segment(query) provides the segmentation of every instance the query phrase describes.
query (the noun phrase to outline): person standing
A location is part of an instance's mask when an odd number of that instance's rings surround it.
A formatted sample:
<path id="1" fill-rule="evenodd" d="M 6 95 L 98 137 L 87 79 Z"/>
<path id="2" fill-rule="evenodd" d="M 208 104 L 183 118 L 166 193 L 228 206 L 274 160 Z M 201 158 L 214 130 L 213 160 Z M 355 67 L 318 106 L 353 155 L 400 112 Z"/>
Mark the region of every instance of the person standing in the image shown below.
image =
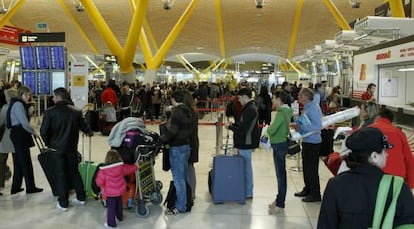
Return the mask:
<path id="1" fill-rule="evenodd" d="M 122 158 L 119 153 L 115 150 L 109 150 L 106 155 L 105 160 L 105 165 L 101 166 L 97 174 L 96 180 L 96 184 L 100 187 L 102 191 L 102 195 L 106 197 L 107 209 L 107 220 L 104 226 L 110 228 L 116 227 L 116 219 L 122 222 L 123 218 L 123 214 L 122 195 L 127 191 L 127 186 L 125 176 L 132 174 L 138 169 L 137 165 L 133 164 L 124 164 Z"/>
<path id="2" fill-rule="evenodd" d="M 246 179 L 246 199 L 253 199 L 253 175 L 251 157 L 251 153 L 259 146 L 260 134 L 261 134 L 258 125 L 258 112 L 253 100 L 252 99 L 252 91 L 248 88 L 242 88 L 237 92 L 238 99 L 242 106 L 242 113 L 239 122 L 231 124 L 227 123 L 226 122 L 225 127 L 233 131 L 234 147 L 238 149 L 238 154 L 245 159 Z"/>
<path id="3" fill-rule="evenodd" d="M 319 165 L 319 155 L 322 141 L 320 131 L 322 128 L 322 112 L 320 107 L 313 99 L 314 94 L 312 90 L 308 88 L 302 88 L 298 95 L 299 102 L 305 106 L 301 115 L 294 123 L 293 126 L 296 131 L 305 136 L 302 140 L 302 157 L 303 175 L 305 187 L 301 191 L 293 194 L 298 197 L 304 197 L 303 202 L 314 202 L 321 201 L 320 186 L 318 171 Z"/>
<path id="4" fill-rule="evenodd" d="M 184 100 L 184 104 L 191 108 L 191 114 L 193 121 L 192 119 L 191 125 L 190 146 L 191 150 L 189 159 L 188 164 L 188 181 L 192 191 L 192 197 L 193 201 L 195 199 L 196 187 L 196 175 L 195 170 L 194 163 L 197 163 L 199 160 L 199 148 L 198 125 L 198 114 L 195 102 L 191 93 L 189 90 L 184 90 L 185 99 Z"/>
<path id="5" fill-rule="evenodd" d="M 269 135 L 270 141 L 273 151 L 273 159 L 276 173 L 278 188 L 278 193 L 275 200 L 269 205 L 269 214 L 276 214 L 280 213 L 284 210 L 285 206 L 285 202 L 287 187 L 286 164 L 286 156 L 288 152 L 288 147 L 287 140 L 289 133 L 289 129 L 290 121 L 293 115 L 293 109 L 289 107 L 289 96 L 286 92 L 282 91 L 276 91 L 272 96 L 273 105 L 277 111 L 277 112 L 273 121 L 267 130 L 267 134 Z"/>
<path id="6" fill-rule="evenodd" d="M 13 165 L 14 169 L 13 174 L 13 180 L 11 190 L 12 195 L 23 191 L 22 184 L 23 178 L 25 179 L 26 189 L 26 194 L 42 192 L 44 190 L 35 186 L 34 175 L 32 162 L 30 154 L 30 147 L 35 146 L 31 134 L 38 138 L 38 135 L 31 126 L 29 120 L 29 112 L 30 102 L 32 98 L 32 93 L 29 87 L 23 85 L 18 88 L 18 97 L 11 98 L 7 113 L 7 128 L 11 128 L 10 137 L 14 147 L 15 151 L 13 155 Z"/>
<path id="7" fill-rule="evenodd" d="M 374 83 L 370 83 L 370 85 L 369 83 L 366 90 L 361 96 L 361 100 L 369 102 L 375 102 L 376 100 L 375 96 L 374 94 L 376 89 L 376 85 Z"/>
<path id="8" fill-rule="evenodd" d="M 372 227 L 379 185 L 384 173 L 381 169 L 385 166 L 389 149 L 393 147 L 387 140 L 387 137 L 376 128 L 366 127 L 358 130 L 351 135 L 346 140 L 346 147 L 352 151 L 346 159 L 347 165 L 352 169 L 332 178 L 328 182 L 323 197 L 320 210 L 317 228 L 322 229 L 344 228 L 363 229 Z M 404 183 L 399 194 L 396 204 L 395 215 L 393 221 L 393 228 L 405 224 L 414 224 L 414 199 L 409 189 L 408 185 Z M 387 205 L 391 202 L 393 192 L 390 189 L 388 198 Z"/>
<path id="9" fill-rule="evenodd" d="M 3 105 L 0 112 L 0 125 L 5 125 L 4 128 L 4 132 L 2 137 L 0 141 L 0 188 L 4 188 L 5 186 L 5 180 L 7 179 L 6 174 L 7 169 L 8 171 L 7 162 L 7 161 L 9 153 L 14 153 L 15 151 L 13 144 L 10 137 L 10 129 L 6 127 L 7 123 L 6 125 L 7 112 L 11 98 L 13 98 L 17 97 L 17 90 L 13 88 L 12 88 L 5 91 L 5 96 L 6 104 Z"/>
<path id="10" fill-rule="evenodd" d="M 393 118 L 393 112 L 386 108 L 382 108 L 379 113 L 377 118 L 374 123 L 369 126 L 370 127 L 378 128 L 387 138 L 389 142 L 393 145 L 393 148 L 388 150 L 388 155 L 385 166 L 383 169 L 384 173 L 402 177 L 404 178 L 411 190 L 414 196 L 414 158 L 411 152 L 410 147 L 408 143 L 406 135 L 398 128 L 392 124 Z"/>
<path id="11" fill-rule="evenodd" d="M 77 205 L 85 205 L 86 194 L 81 176 L 78 170 L 78 152 L 77 152 L 79 137 L 79 129 L 89 136 L 94 135 L 89 125 L 83 117 L 81 111 L 76 109 L 72 104 L 70 96 L 68 92 L 65 88 L 61 87 L 54 90 L 53 100 L 55 105 L 45 111 L 40 130 L 41 135 L 44 142 L 47 147 L 55 149 L 57 156 L 55 162 L 54 168 L 56 176 L 56 189 L 58 196 L 58 201 L 55 207 L 61 211 L 67 211 L 69 203 L 69 191 L 70 187 L 74 189 L 77 197 L 72 199 L 72 204 Z"/>
<path id="12" fill-rule="evenodd" d="M 182 213 L 186 212 L 187 208 L 187 196 L 186 183 L 188 183 L 188 163 L 191 151 L 190 146 L 190 140 L 192 132 L 192 120 L 193 120 L 191 108 L 184 103 L 185 95 L 182 90 L 175 90 L 171 96 L 171 102 L 174 107 L 172 110 L 170 125 L 166 132 L 160 137 L 160 141 L 165 144 L 169 144 L 170 165 L 177 196 L 175 207 L 171 209 L 166 209 L 165 214 L 170 215 Z"/>

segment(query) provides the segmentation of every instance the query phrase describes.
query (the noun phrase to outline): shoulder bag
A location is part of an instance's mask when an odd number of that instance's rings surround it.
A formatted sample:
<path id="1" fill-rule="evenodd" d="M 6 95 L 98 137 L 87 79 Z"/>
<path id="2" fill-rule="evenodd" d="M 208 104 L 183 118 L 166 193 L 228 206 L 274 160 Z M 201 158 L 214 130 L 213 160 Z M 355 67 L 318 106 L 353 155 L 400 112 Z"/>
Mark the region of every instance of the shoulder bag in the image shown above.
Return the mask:
<path id="1" fill-rule="evenodd" d="M 287 114 L 285 112 L 281 111 L 278 112 L 282 112 L 284 116 L 286 129 L 287 129 L 288 137 L 287 135 L 288 153 L 290 155 L 294 155 L 300 152 L 301 150 L 300 143 L 297 141 L 290 140 L 291 137 L 289 125 L 290 122 L 288 121 Z"/>
<path id="2" fill-rule="evenodd" d="M 401 177 L 384 174 L 380 182 L 376 199 L 376 203 L 375 205 L 373 223 L 371 229 L 382 229 L 393 228 L 393 225 L 396 208 L 397 201 L 404 181 Z M 392 199 L 384 218 L 384 211 L 386 203 L 392 180 L 393 180 L 392 193 Z M 395 228 L 397 229 L 405 229 L 414 228 L 414 224 L 408 224 L 404 225 L 401 225 Z"/>

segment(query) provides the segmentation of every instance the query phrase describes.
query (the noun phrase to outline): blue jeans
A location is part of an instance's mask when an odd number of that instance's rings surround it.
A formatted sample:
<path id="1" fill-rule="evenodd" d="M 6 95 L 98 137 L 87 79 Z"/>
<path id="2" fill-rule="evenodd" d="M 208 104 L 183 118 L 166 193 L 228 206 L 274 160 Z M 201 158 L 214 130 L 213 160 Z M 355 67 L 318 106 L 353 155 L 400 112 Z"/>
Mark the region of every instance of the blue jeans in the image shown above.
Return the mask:
<path id="1" fill-rule="evenodd" d="M 287 189 L 287 185 L 286 164 L 286 156 L 288 152 L 288 147 L 287 142 L 284 142 L 276 144 L 271 144 L 273 151 L 273 157 L 276 174 L 278 186 L 278 193 L 276 197 L 276 206 L 282 208 L 286 207 L 285 206 L 285 201 Z"/>
<path id="2" fill-rule="evenodd" d="M 253 195 L 253 173 L 252 169 L 251 156 L 252 150 L 250 149 L 238 149 L 238 154 L 244 158 L 245 158 L 245 162 L 246 178 L 246 197 L 252 197 Z"/>
<path id="3" fill-rule="evenodd" d="M 174 185 L 176 189 L 177 199 L 176 198 L 175 208 L 182 212 L 186 212 L 187 208 L 186 182 L 188 179 L 188 161 L 190 154 L 190 145 L 183 145 L 181 146 L 174 146 L 170 148 L 170 161 L 172 176 L 174 181 Z"/>

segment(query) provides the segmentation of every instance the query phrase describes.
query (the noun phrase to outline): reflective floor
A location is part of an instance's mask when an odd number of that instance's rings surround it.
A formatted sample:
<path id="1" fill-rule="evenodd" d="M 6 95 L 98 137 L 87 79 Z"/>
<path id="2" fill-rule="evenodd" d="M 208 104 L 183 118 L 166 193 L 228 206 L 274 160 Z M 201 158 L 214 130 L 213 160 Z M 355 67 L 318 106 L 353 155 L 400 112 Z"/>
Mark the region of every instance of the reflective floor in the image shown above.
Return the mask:
<path id="1" fill-rule="evenodd" d="M 153 228 L 208 229 L 215 228 L 236 229 L 285 228 L 292 229 L 297 228 L 304 229 L 316 227 L 320 207 L 320 203 L 303 203 L 300 198 L 294 197 L 293 193 L 302 189 L 303 185 L 302 173 L 288 170 L 288 189 L 285 212 L 278 215 L 269 215 L 267 211 L 269 205 L 275 198 L 277 186 L 273 162 L 272 153 L 262 149 L 257 149 L 253 154 L 254 190 L 254 197 L 243 205 L 236 203 L 213 204 L 208 191 L 207 180 L 207 175 L 212 163 L 212 156 L 215 152 L 216 131 L 214 126 L 201 125 L 199 129 L 200 143 L 200 162 L 195 165 L 197 177 L 196 199 L 191 213 L 170 216 L 164 214 L 164 207 L 147 204 L 150 211 L 148 218 L 138 218 L 133 210 L 124 210 L 124 220 L 116 225 L 120 228 Z M 20 193 L 10 196 L 11 179 L 6 182 L 6 187 L 2 190 L 3 196 L 0 196 L 0 228 L 27 228 L 36 229 L 57 228 L 61 229 L 74 228 L 103 228 L 106 221 L 106 210 L 96 199 L 88 198 L 86 206 L 70 206 L 68 212 L 59 212 L 56 208 L 56 199 L 52 194 L 49 186 L 37 159 L 38 149 L 32 147 L 32 157 L 37 186 L 45 189 L 43 193 L 31 194 Z M 102 162 L 108 149 L 107 138 L 96 133 L 92 140 L 92 160 L 96 163 Z M 155 166 L 155 177 L 163 183 L 162 195 L 166 195 L 171 176 L 170 172 L 164 172 L 161 168 L 161 155 L 158 155 Z M 321 190 L 324 190 L 327 180 L 332 176 L 321 161 L 319 170 L 321 185 Z M 287 159 L 287 168 L 297 165 L 296 160 Z M 158 131 L 158 125 L 147 125 L 147 129 Z M 80 152 L 82 148 L 82 140 L 80 140 L 79 148 Z M 85 149 L 87 154 L 89 148 L 87 143 Z M 7 164 L 12 165 L 10 156 Z"/>

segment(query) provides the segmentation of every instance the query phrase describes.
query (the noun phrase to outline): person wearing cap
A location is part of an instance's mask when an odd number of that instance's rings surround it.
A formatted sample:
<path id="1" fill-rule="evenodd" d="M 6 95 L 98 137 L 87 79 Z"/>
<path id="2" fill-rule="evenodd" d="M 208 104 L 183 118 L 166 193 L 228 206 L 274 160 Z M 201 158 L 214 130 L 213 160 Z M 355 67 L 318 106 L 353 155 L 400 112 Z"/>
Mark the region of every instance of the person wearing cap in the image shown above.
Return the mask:
<path id="1" fill-rule="evenodd" d="M 366 127 L 358 130 L 351 135 L 346 140 L 346 147 L 351 150 L 346 160 L 347 164 L 351 169 L 329 180 L 324 193 L 318 220 L 318 229 L 346 228 L 361 229 L 371 228 L 373 222 L 373 218 L 379 184 L 384 174 L 382 170 L 386 164 L 388 152 L 386 151 L 394 146 L 387 141 L 387 138 L 378 128 Z M 414 199 L 407 184 L 404 183 L 397 201 L 393 228 L 400 225 L 414 223 Z M 391 200 L 391 190 L 387 199 Z"/>
<path id="2" fill-rule="evenodd" d="M 320 186 L 318 170 L 319 166 L 319 156 L 322 140 L 320 131 L 322 128 L 322 112 L 319 104 L 314 101 L 314 94 L 312 90 L 308 88 L 302 88 L 298 95 L 299 102 L 305 106 L 301 115 L 291 126 L 302 135 L 308 135 L 302 139 L 302 155 L 303 177 L 305 186 L 301 191 L 294 194 L 297 197 L 304 197 L 302 202 L 316 202 L 321 201 Z"/>
<path id="3" fill-rule="evenodd" d="M 410 147 L 408 143 L 406 135 L 398 128 L 392 124 L 393 118 L 393 112 L 386 108 L 382 108 L 379 113 L 378 117 L 374 123 L 369 126 L 374 127 L 380 129 L 383 134 L 386 135 L 390 142 L 394 147 L 388 151 L 389 155 L 388 154 L 387 162 L 383 170 L 385 173 L 389 174 L 403 177 L 408 184 L 414 194 L 414 158 L 411 152 Z"/>

